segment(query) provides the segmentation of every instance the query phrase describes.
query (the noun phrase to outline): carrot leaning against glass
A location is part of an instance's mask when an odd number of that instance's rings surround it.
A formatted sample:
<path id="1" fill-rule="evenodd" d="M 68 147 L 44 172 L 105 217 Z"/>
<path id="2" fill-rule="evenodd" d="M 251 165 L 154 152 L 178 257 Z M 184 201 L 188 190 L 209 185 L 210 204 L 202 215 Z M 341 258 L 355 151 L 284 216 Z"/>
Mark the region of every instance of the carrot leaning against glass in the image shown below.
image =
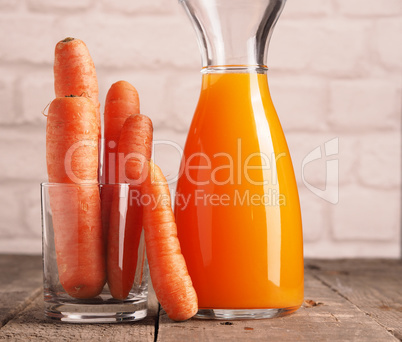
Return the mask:
<path id="1" fill-rule="evenodd" d="M 117 165 L 118 179 L 123 183 L 128 183 L 130 193 L 125 197 L 119 194 L 119 188 L 115 188 L 111 208 L 107 244 L 107 279 L 110 291 L 114 298 L 122 300 L 126 298 L 133 285 L 137 265 L 138 255 L 138 249 L 142 228 L 142 221 L 141 188 L 140 184 L 147 174 L 147 166 L 152 153 L 152 145 L 153 129 L 151 120 L 147 116 L 136 114 L 127 118 L 121 130 L 118 146 L 119 165 Z M 126 214 L 126 218 L 125 222 L 121 222 L 121 217 Z M 121 208 L 125 208 L 125 213 L 120 213 Z M 122 207 L 123 201 L 126 201 Z"/>
<path id="2" fill-rule="evenodd" d="M 60 282 L 68 294 L 76 298 L 90 298 L 96 296 L 101 292 L 105 282 L 105 256 L 103 240 L 100 207 L 100 198 L 98 182 L 98 125 L 95 108 L 92 101 L 84 97 L 59 97 L 52 101 L 49 107 L 47 118 L 46 137 L 46 158 L 49 183 L 64 183 L 50 186 L 49 195 L 53 218 L 57 264 Z"/>
<path id="3" fill-rule="evenodd" d="M 143 220 L 147 255 L 152 282 L 157 297 L 161 305 L 168 315 L 172 320 L 181 321 L 188 319 L 195 315 L 198 309 L 198 303 L 197 296 L 187 269 L 184 257 L 181 252 L 174 215 L 171 206 L 170 194 L 167 182 L 160 168 L 151 161 L 149 164 L 149 169 L 148 176 L 142 186 L 142 194 L 151 200 L 144 201 L 144 209 Z"/>

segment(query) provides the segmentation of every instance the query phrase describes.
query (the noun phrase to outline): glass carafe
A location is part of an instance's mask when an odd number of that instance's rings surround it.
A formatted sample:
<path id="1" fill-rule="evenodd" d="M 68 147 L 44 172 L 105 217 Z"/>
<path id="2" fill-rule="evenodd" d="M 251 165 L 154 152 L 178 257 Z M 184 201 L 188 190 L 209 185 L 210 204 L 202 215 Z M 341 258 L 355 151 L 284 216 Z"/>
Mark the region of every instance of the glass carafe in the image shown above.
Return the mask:
<path id="1" fill-rule="evenodd" d="M 181 0 L 197 34 L 203 64 L 201 93 L 186 141 L 176 193 L 175 212 L 181 248 L 199 299 L 198 318 L 235 319 L 265 318 L 288 314 L 298 309 L 303 301 L 303 249 L 301 216 L 298 193 L 291 159 L 283 131 L 271 99 L 267 79 L 266 53 L 272 31 L 286 0 Z"/>

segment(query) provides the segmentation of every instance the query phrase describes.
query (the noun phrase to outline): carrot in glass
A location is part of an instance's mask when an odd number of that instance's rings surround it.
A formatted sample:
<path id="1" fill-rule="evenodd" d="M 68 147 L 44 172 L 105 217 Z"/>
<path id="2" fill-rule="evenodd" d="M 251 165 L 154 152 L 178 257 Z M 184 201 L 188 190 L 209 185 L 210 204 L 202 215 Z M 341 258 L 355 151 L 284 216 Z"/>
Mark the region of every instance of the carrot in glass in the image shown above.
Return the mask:
<path id="1" fill-rule="evenodd" d="M 127 118 L 131 115 L 139 113 L 139 98 L 137 90 L 129 82 L 123 81 L 118 81 L 110 87 L 107 94 L 105 103 L 104 122 L 104 145 L 103 166 L 101 178 L 101 182 L 107 184 L 120 183 L 117 171 L 118 164 L 117 147 L 120 136 L 121 130 Z M 113 188 L 107 186 L 102 188 L 101 192 L 102 210 L 102 218 L 105 240 L 109 234 L 107 233 L 110 219 L 110 211 L 112 203 L 113 192 Z"/>
<path id="2" fill-rule="evenodd" d="M 142 208 L 140 200 L 141 192 L 140 182 L 146 177 L 148 161 L 151 158 L 153 129 L 151 120 L 147 116 L 136 114 L 127 118 L 121 130 L 118 146 L 118 157 L 119 162 L 117 166 L 118 180 L 122 183 L 129 183 L 129 195 L 121 195 L 117 186 L 113 192 L 110 216 L 110 223 L 108 231 L 107 248 L 107 279 L 110 291 L 114 298 L 122 300 L 126 298 L 133 285 L 137 265 L 138 255 L 138 247 L 142 230 Z M 125 215 L 119 211 L 123 209 L 126 210 L 126 221 L 121 223 L 121 216 Z"/>
<path id="3" fill-rule="evenodd" d="M 97 183 L 98 179 L 98 126 L 95 108 L 92 101 L 84 97 L 59 97 L 51 102 L 47 116 L 46 139 L 46 158 L 49 183 L 63 183 L 51 187 L 49 191 L 50 203 L 52 211 L 56 254 L 60 283 L 69 295 L 76 298 L 92 298 L 101 292 L 105 282 L 105 255 L 103 246 L 99 188 Z"/>

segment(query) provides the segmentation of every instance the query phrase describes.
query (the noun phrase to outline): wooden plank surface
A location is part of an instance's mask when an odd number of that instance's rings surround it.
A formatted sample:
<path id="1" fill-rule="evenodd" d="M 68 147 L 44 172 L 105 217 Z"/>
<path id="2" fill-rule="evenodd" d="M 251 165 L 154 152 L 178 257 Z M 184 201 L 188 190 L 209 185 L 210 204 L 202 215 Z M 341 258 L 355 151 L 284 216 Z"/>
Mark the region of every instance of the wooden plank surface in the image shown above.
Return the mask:
<path id="1" fill-rule="evenodd" d="M 0 258 L 0 327 L 7 323 L 11 319 L 22 310 L 31 302 L 42 293 L 42 259 L 40 256 L 3 255 L 2 255 Z"/>
<path id="2" fill-rule="evenodd" d="M 117 323 L 103 324 L 76 324 L 60 323 L 46 319 L 43 313 L 43 299 L 41 295 L 34 301 L 14 319 L 8 322 L 0 331 L 0 340 L 4 339 L 16 341 L 79 341 L 146 341 L 153 342 L 155 329 L 155 316 L 149 316 L 143 320 L 131 323 L 115 324 Z"/>
<path id="3" fill-rule="evenodd" d="M 15 341 L 103 341 L 111 340 L 126 341 L 298 341 L 402 341 L 402 262 L 394 260 L 306 260 L 305 299 L 313 301 L 317 306 L 306 305 L 290 316 L 272 319 L 235 321 L 211 321 L 193 319 L 182 323 L 172 322 L 162 310 L 158 320 L 157 304 L 153 291 L 150 291 L 151 311 L 147 318 L 139 322 L 120 324 L 73 324 L 59 323 L 45 319 L 43 312 L 41 257 L 28 256 L 10 256 L 0 255 L 0 321 L 2 325 L 0 329 L 0 340 Z"/>
<path id="4" fill-rule="evenodd" d="M 307 270 L 305 281 L 305 298 L 320 304 L 312 307 L 304 306 L 295 313 L 289 316 L 271 319 L 259 320 L 235 321 L 230 322 L 220 321 L 207 321 L 193 319 L 184 323 L 177 323 L 170 321 L 164 313 L 160 317 L 158 336 L 158 341 L 181 341 L 185 340 L 198 341 L 309 341 L 371 341 L 375 342 L 388 341 L 400 341 L 363 312 L 317 279 Z"/>
<path id="5" fill-rule="evenodd" d="M 19 341 L 146 341 L 154 342 L 155 325 L 159 308 L 151 286 L 149 298 L 149 310 L 148 317 L 143 320 L 131 323 L 119 324 L 72 324 L 60 323 L 44 318 L 42 268 L 41 257 L 23 256 L 9 256 L 1 255 L 0 260 L 0 311 L 3 324 L 0 330 L 0 340 Z"/>
<path id="6" fill-rule="evenodd" d="M 333 262 L 319 261 L 315 261 L 310 264 L 310 268 L 314 275 L 332 289 L 373 319 L 400 340 L 402 340 L 402 262 L 399 260 L 372 260 L 369 262 L 366 260 L 338 260 Z"/>

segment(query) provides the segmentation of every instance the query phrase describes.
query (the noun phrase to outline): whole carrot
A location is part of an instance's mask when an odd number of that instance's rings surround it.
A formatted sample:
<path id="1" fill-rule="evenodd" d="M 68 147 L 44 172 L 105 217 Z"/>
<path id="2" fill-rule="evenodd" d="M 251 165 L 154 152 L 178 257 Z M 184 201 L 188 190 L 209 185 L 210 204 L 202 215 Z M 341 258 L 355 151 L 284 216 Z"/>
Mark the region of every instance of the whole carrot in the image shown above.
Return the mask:
<path id="1" fill-rule="evenodd" d="M 96 110 L 92 102 L 84 97 L 61 97 L 53 100 L 49 107 L 47 118 L 46 137 L 46 158 L 49 183 L 63 183 L 51 185 L 49 192 L 50 201 L 53 217 L 53 223 L 57 263 L 60 282 L 68 294 L 76 298 L 88 298 L 96 296 L 101 292 L 105 282 L 105 255 L 103 246 L 99 188 L 97 183 L 98 175 L 98 124 L 96 118 Z"/>
<path id="2" fill-rule="evenodd" d="M 99 94 L 97 78 L 95 67 L 87 47 L 83 41 L 75 38 L 68 37 L 57 43 L 55 48 L 54 71 L 54 85 L 56 97 L 63 97 L 73 95 L 87 97 L 95 104 L 99 138 L 100 140 L 101 128 Z"/>
<path id="3" fill-rule="evenodd" d="M 142 186 L 142 194 L 151 200 L 144 201 L 144 215 L 143 220 L 147 255 L 152 282 L 155 290 L 156 295 L 161 305 L 172 320 L 181 321 L 188 319 L 195 315 L 198 309 L 198 303 L 197 296 L 187 269 L 184 257 L 181 253 L 180 245 L 177 236 L 177 229 L 173 212 L 171 206 L 170 194 L 167 182 L 160 168 L 151 161 L 149 164 L 149 171 L 148 176 Z"/>
<path id="4" fill-rule="evenodd" d="M 110 218 L 110 223 L 108 231 L 107 248 L 107 279 L 110 291 L 114 298 L 122 300 L 126 298 L 133 285 L 137 265 L 138 255 L 138 247 L 142 230 L 142 208 L 140 200 L 141 188 L 139 184 L 146 175 L 148 162 L 151 157 L 152 149 L 152 139 L 153 129 L 151 120 L 147 116 L 136 114 L 127 118 L 122 128 L 118 145 L 118 150 L 119 162 L 118 169 L 122 175 L 118 178 L 123 182 L 130 184 L 128 194 L 120 194 L 118 187 L 114 190 Z M 126 221 L 122 223 L 120 217 L 126 215 Z"/>
<path id="5" fill-rule="evenodd" d="M 110 87 L 107 94 L 105 103 L 104 122 L 104 144 L 103 167 L 102 171 L 101 182 L 107 184 L 111 184 L 118 183 L 123 181 L 119 179 L 117 171 L 118 163 L 117 146 L 120 138 L 120 134 L 125 121 L 130 115 L 139 113 L 139 98 L 137 90 L 129 82 L 123 81 L 118 81 Z M 103 187 L 101 191 L 102 209 L 102 220 L 105 237 L 108 237 L 108 229 L 110 218 L 110 212 L 112 203 L 113 191 L 112 187 Z"/>

